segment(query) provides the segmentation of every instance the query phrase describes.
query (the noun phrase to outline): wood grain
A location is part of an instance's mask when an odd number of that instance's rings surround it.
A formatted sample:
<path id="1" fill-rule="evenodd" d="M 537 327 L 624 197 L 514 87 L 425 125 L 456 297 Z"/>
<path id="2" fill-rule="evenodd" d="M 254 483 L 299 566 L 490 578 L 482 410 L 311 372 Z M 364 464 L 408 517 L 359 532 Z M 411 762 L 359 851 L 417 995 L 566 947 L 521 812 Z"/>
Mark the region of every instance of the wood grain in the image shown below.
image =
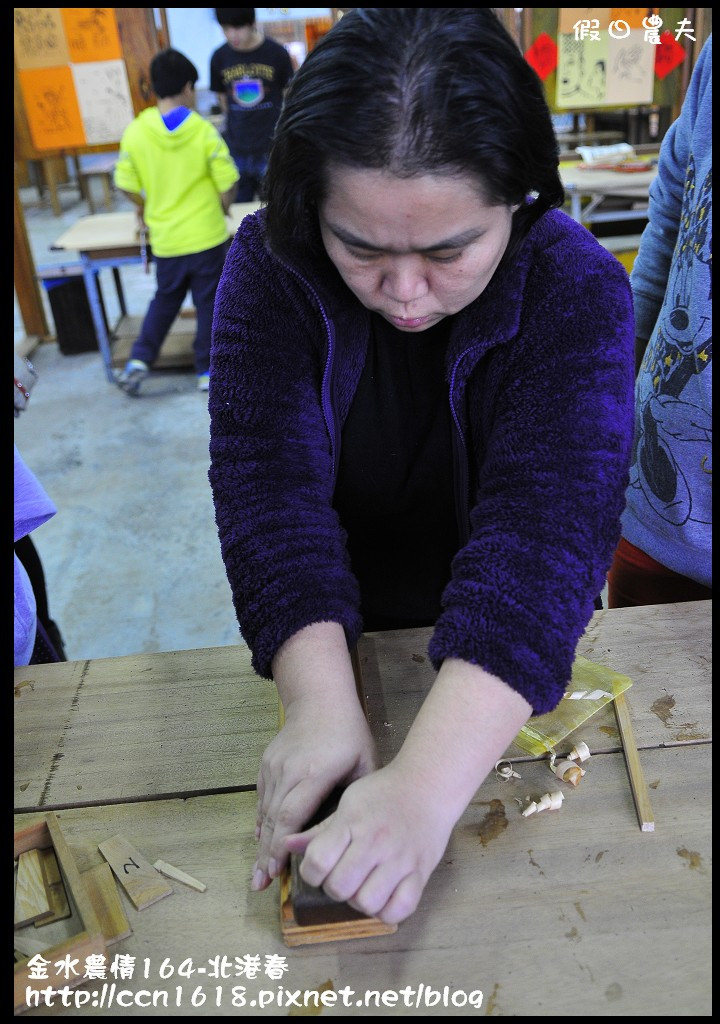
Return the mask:
<path id="1" fill-rule="evenodd" d="M 14 925 L 16 929 L 44 918 L 48 918 L 53 914 L 45 884 L 39 850 L 30 850 L 19 855 L 15 893 Z"/>
<path id="2" fill-rule="evenodd" d="M 187 886 L 199 892 L 205 892 L 207 888 L 205 884 L 183 871 L 177 868 L 163 860 L 159 859 L 152 864 L 156 870 L 168 877 L 178 881 Z"/>
<path id="3" fill-rule="evenodd" d="M 173 893 L 173 889 L 145 857 L 122 835 L 118 834 L 98 845 L 99 850 L 108 863 L 117 879 L 137 910 L 141 910 Z"/>
<path id="4" fill-rule="evenodd" d="M 45 887 L 52 912 L 50 916 L 35 922 L 35 927 L 42 927 L 54 921 L 65 919 L 71 915 L 71 911 L 63 883 L 56 855 L 52 849 L 38 850 L 42 868 Z"/>
<path id="5" fill-rule="evenodd" d="M 480 1015 L 503 1016 L 587 1016 L 654 1016 L 668 1013 L 668 995 L 687 1017 L 711 1013 L 712 802 L 710 788 L 695 781 L 712 777 L 711 749 L 707 743 L 646 750 L 642 758 L 660 827 L 650 840 L 639 831 L 622 753 L 593 755 L 579 788 L 567 787 L 563 809 L 523 818 L 514 798 L 537 795 L 558 782 L 543 762 L 521 764 L 522 779 L 504 782 L 489 778 L 460 820 L 414 914 L 392 935 L 294 948 L 285 946 L 278 921 L 278 891 L 252 892 L 249 885 L 256 854 L 254 793 L 243 793 L 75 809 L 62 812 L 63 827 L 81 869 L 102 862 L 97 843 L 107 835 L 124 834 L 150 858 L 193 864 L 209 888 L 202 897 L 178 885 L 174 896 L 131 918 L 133 935 L 112 947 L 114 952 L 150 958 L 153 973 L 165 958 L 176 967 L 188 957 L 201 966 L 214 956 L 271 955 L 285 956 L 288 969 L 278 984 L 263 974 L 253 981 L 231 977 L 207 982 L 208 1004 L 190 1010 L 193 1016 L 252 1015 L 252 1008 L 232 1008 L 232 987 L 244 983 L 251 999 L 262 989 L 313 990 L 330 978 L 336 991 L 347 985 L 358 994 L 426 985 L 438 991 L 483 991 Z M 155 972 L 152 986 L 173 995 L 178 984 L 187 1010 L 199 977 L 158 980 Z M 123 1007 L 122 1016 L 178 1015 L 173 1003 L 169 1008 Z M 352 1005 L 324 1013 L 364 1017 L 368 1010 Z M 124 986 L 135 992 L 150 985 L 138 971 Z M 417 1017 L 418 1009 L 399 1003 L 387 1014 Z M 442 1014 L 467 1017 L 471 1007 L 449 1005 Z M 220 987 L 224 1003 L 219 1011 L 214 1005 L 215 985 Z M 101 1016 L 103 1011 L 85 1007 L 83 1016 Z M 289 1008 L 273 1006 L 273 1014 L 286 1015 Z M 16 828 L 34 819 L 19 815 Z"/>
<path id="6" fill-rule="evenodd" d="M 277 731 L 277 691 L 272 683 L 255 676 L 246 646 L 228 647 L 34 666 L 15 670 L 15 742 L 14 807 L 20 810 L 204 793 L 255 787 L 262 754 Z M 578 647 L 579 654 L 629 677 L 637 748 L 710 742 L 712 733 L 711 694 L 711 601 L 596 612 Z M 398 751 L 435 675 L 426 653 L 431 629 L 367 634 L 358 643 L 370 723 L 385 763 Z M 607 707 L 567 740 L 567 753 L 578 740 L 586 740 L 593 754 L 622 750 L 613 708 Z M 526 760 L 529 756 L 512 744 L 506 756 Z"/>
<path id="7" fill-rule="evenodd" d="M 103 863 L 84 871 L 81 876 L 85 884 L 90 900 L 97 915 L 106 945 L 110 945 L 130 936 L 132 931 L 118 892 L 116 880 L 108 863 Z"/>
<path id="8" fill-rule="evenodd" d="M 649 792 L 640 761 L 639 755 L 635 741 L 627 698 L 624 693 L 617 696 L 614 701 L 615 711 L 619 729 L 632 792 L 641 831 L 646 832 L 654 832 L 655 822 Z"/>

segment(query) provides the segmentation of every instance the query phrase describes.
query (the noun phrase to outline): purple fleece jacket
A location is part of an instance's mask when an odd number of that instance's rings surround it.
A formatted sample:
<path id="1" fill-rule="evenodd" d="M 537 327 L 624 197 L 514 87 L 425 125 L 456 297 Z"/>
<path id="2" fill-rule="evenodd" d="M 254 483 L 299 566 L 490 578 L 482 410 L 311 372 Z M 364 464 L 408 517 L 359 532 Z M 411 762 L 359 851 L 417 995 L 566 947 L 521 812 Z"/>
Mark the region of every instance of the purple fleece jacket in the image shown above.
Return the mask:
<path id="1" fill-rule="evenodd" d="M 481 296 L 455 316 L 447 356 L 447 377 L 455 432 L 456 494 L 467 529 L 428 649 L 436 670 L 447 656 L 480 665 L 519 691 L 539 715 L 556 707 L 569 680 L 577 643 L 590 619 L 619 537 L 633 431 L 634 330 L 631 295 L 626 270 L 582 226 L 555 210 L 534 224 L 512 266 L 499 269 Z M 342 427 L 360 377 L 370 332 L 370 317 L 326 258 L 289 263 L 268 252 L 261 212 L 245 218 L 232 243 L 216 298 L 211 361 L 209 474 L 222 553 L 241 630 L 259 674 L 271 679 L 271 661 L 280 646 L 299 629 L 318 621 L 340 622 L 352 647 L 362 631 L 358 585 L 350 569 L 344 534 L 332 502 Z"/>

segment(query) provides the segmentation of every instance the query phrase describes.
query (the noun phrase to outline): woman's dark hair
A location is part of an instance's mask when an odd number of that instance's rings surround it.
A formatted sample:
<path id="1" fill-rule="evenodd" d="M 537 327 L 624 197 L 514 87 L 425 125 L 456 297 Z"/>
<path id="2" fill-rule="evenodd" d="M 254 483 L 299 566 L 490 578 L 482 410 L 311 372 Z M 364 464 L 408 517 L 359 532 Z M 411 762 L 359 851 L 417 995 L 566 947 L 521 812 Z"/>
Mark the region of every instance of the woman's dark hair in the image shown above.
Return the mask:
<path id="1" fill-rule="evenodd" d="M 189 81 L 194 86 L 199 77 L 196 67 L 185 55 L 174 49 L 168 48 L 156 54 L 150 64 L 150 75 L 152 87 L 155 94 L 159 99 L 178 95 Z"/>
<path id="2" fill-rule="evenodd" d="M 491 9 L 357 8 L 345 15 L 316 45 L 292 79 L 276 128 L 264 187 L 269 241 L 274 251 L 290 255 L 299 249 L 318 248 L 317 207 L 325 195 L 328 165 L 337 164 L 360 169 L 383 169 L 402 177 L 436 174 L 474 174 L 488 204 L 521 205 L 514 217 L 508 254 L 543 213 L 562 204 L 565 195 L 558 171 L 558 149 L 550 113 L 539 78 Z"/>

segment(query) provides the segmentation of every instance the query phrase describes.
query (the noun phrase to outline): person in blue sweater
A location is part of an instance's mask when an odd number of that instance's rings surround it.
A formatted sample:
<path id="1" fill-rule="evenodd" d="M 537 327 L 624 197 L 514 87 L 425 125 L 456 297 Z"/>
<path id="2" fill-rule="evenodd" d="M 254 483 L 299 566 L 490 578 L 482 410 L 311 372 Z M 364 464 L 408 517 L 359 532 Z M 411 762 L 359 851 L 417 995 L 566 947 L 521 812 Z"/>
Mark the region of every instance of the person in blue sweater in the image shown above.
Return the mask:
<path id="1" fill-rule="evenodd" d="M 609 608 L 710 599 L 712 595 L 712 307 L 711 303 L 712 265 L 712 36 L 708 37 L 697 61 L 680 114 L 668 131 L 661 145 L 657 176 L 650 189 L 649 216 L 631 275 L 636 324 L 636 415 L 634 449 L 621 538 L 608 577 Z"/>
<path id="2" fill-rule="evenodd" d="M 313 49 L 289 85 L 270 154 L 266 208 L 244 219 L 231 245 L 216 297 L 210 370 L 210 476 L 221 548 L 240 626 L 259 674 L 275 680 L 286 723 L 265 751 L 258 779 L 258 855 L 251 886 L 264 890 L 281 872 L 290 852 L 304 853 L 301 869 L 305 881 L 391 924 L 412 914 L 459 818 L 529 716 L 557 706 L 570 679 L 576 646 L 592 614 L 619 538 L 633 430 L 633 315 L 628 275 L 587 230 L 564 213 L 557 143 L 541 82 L 491 8 L 357 8 L 346 14 Z M 428 656 L 438 676 L 394 760 L 381 767 L 354 683 L 350 652 L 362 631 L 433 626 Z M 336 811 L 317 828 L 300 831 L 335 787 L 345 788 Z"/>

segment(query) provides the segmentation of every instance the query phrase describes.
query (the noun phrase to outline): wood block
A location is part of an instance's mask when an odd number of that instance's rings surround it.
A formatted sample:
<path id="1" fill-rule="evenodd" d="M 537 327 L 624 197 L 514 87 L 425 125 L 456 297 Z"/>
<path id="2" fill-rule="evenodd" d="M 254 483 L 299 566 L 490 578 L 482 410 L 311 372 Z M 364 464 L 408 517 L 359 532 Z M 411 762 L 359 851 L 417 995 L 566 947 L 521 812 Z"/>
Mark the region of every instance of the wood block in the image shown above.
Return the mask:
<path id="1" fill-rule="evenodd" d="M 162 860 L 156 860 L 153 866 L 160 872 L 168 877 L 172 878 L 200 892 L 206 892 L 207 886 L 190 875 Z"/>
<path id="2" fill-rule="evenodd" d="M 132 931 L 118 892 L 115 878 L 109 864 L 104 863 L 81 873 L 82 877 L 101 926 L 106 945 L 110 945 L 131 935 Z"/>
<path id="3" fill-rule="evenodd" d="M 347 902 L 335 901 L 320 888 L 308 885 L 298 873 L 303 857 L 293 854 L 290 859 L 290 866 L 281 877 L 281 930 L 285 943 L 290 946 L 390 934 L 397 931 L 397 925 L 388 925 L 376 918 L 371 918 L 349 906 Z M 343 787 L 336 787 L 326 799 L 305 827 L 310 828 L 333 813 L 342 795 Z"/>
<path id="4" fill-rule="evenodd" d="M 333 901 L 321 888 L 310 886 L 300 877 L 299 870 L 303 857 L 292 854 L 289 865 L 280 877 L 280 904 L 281 932 L 286 945 L 291 946 L 391 934 L 397 932 L 398 924 L 388 925 L 374 917 L 369 917 L 357 911 L 346 902 Z M 305 826 L 305 830 L 324 820 L 336 810 L 344 788 L 338 785 L 328 796 Z M 356 689 L 366 717 L 368 710 L 358 650 L 355 646 L 350 653 Z M 283 705 L 278 701 L 279 728 L 283 727 L 285 719 Z"/>
<path id="5" fill-rule="evenodd" d="M 91 955 L 104 955 L 106 948 L 98 920 L 69 847 L 60 827 L 57 816 L 50 811 L 43 820 L 15 834 L 14 856 L 19 857 L 21 853 L 31 850 L 54 849 L 65 890 L 72 912 L 78 919 L 80 931 L 69 939 L 45 950 L 43 956 L 52 961 L 59 961 L 69 956 L 82 962 Z M 16 1015 L 28 1010 L 27 990 L 39 991 L 47 987 L 47 979 L 36 978 L 28 966 L 27 959 L 16 964 L 14 971 L 14 1006 Z M 77 976 L 73 975 L 63 983 L 72 988 L 84 981 L 81 971 Z"/>
<path id="6" fill-rule="evenodd" d="M 285 944 L 290 947 L 308 944 L 345 940 L 392 934 L 397 931 L 398 924 L 388 925 L 378 919 L 363 916 L 358 919 L 305 926 L 299 924 L 294 918 L 291 885 L 291 872 L 287 869 L 280 878 L 281 931 Z"/>
<path id="7" fill-rule="evenodd" d="M 146 858 L 135 849 L 122 835 L 119 834 L 99 845 L 99 850 L 108 862 L 120 884 L 127 894 L 136 909 L 140 910 L 173 893 L 172 888 Z"/>
<path id="8" fill-rule="evenodd" d="M 35 927 L 41 927 L 54 921 L 65 919 L 71 916 L 71 910 L 67 898 L 62 880 L 56 855 L 52 849 L 39 851 L 45 885 L 52 913 L 50 916 L 35 922 Z"/>
<path id="9" fill-rule="evenodd" d="M 14 835 L 14 849 L 15 859 L 18 859 L 20 854 L 29 850 L 52 848 L 53 844 L 46 820 L 27 827 Z"/>
<path id="10" fill-rule="evenodd" d="M 15 895 L 14 927 L 17 929 L 40 919 L 50 917 L 53 913 L 46 890 L 39 850 L 30 850 L 20 854 L 19 859 Z"/>

